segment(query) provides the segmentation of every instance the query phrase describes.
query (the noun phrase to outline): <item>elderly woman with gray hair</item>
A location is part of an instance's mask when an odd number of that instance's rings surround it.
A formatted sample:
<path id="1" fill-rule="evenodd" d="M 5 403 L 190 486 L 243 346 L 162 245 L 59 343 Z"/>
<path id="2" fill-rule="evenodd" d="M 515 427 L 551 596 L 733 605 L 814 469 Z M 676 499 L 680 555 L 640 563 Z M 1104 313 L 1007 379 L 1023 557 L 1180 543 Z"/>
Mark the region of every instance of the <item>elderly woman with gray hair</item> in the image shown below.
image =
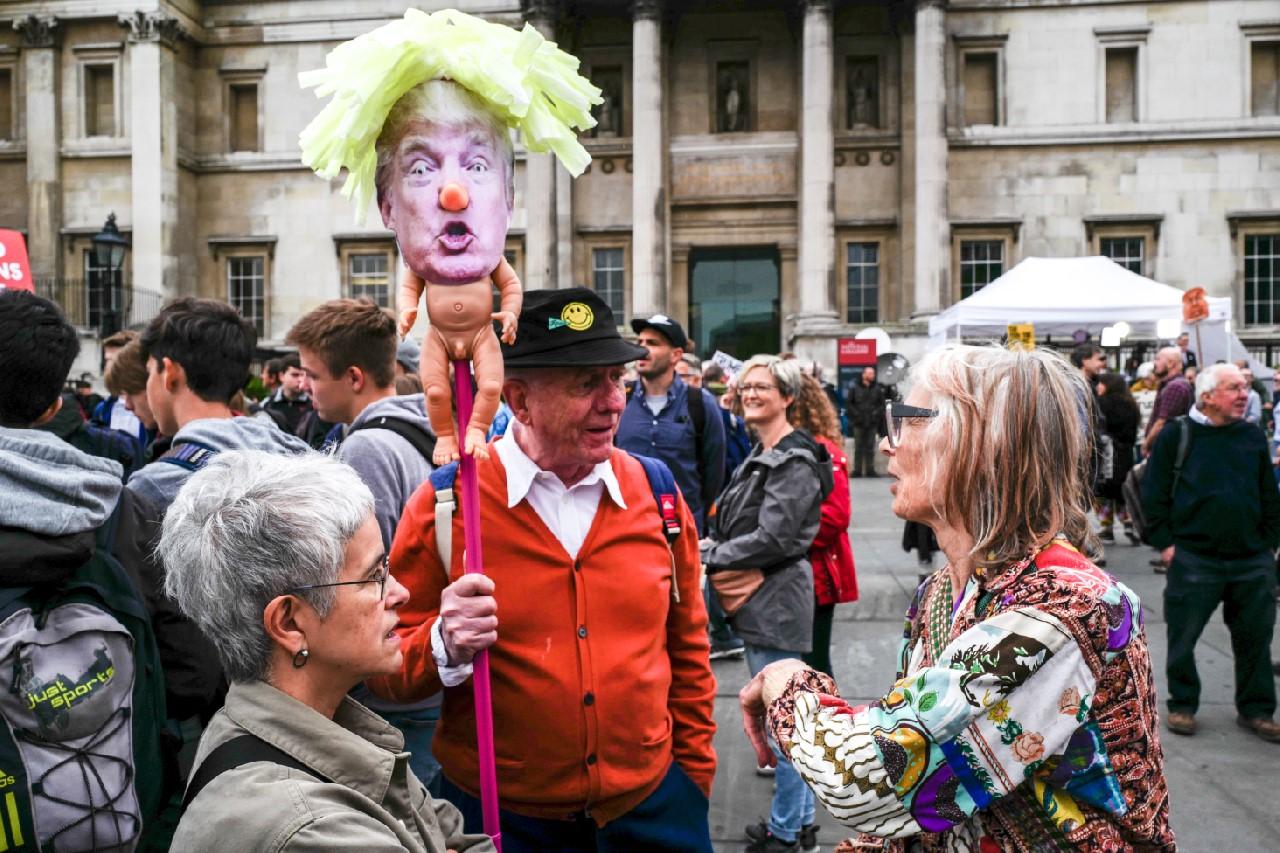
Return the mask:
<path id="1" fill-rule="evenodd" d="M 1157 721 L 1157 703 L 1140 604 L 1133 592 L 1088 561 L 1092 535 L 1087 517 L 1089 436 L 1086 419 L 1092 393 L 1077 370 L 1053 352 L 954 346 L 931 352 L 915 370 L 915 384 L 905 403 L 888 403 L 882 450 L 888 457 L 895 514 L 931 526 L 949 563 L 922 583 L 908 611 L 897 680 L 879 699 L 857 707 L 841 699 L 834 680 L 793 660 L 769 665 L 740 692 L 745 727 L 761 761 L 771 756 L 764 742 L 768 730 L 831 814 L 862 835 L 837 850 L 938 851 L 1175 850 Z"/>
<path id="2" fill-rule="evenodd" d="M 736 633 L 743 639 L 749 669 L 753 676 L 771 662 L 809 653 L 813 644 L 814 586 L 808 554 L 820 524 L 822 503 L 834 486 L 831 456 L 809 433 L 792 425 L 787 416 L 800 390 L 802 378 L 799 362 L 759 354 L 745 363 L 736 380 L 746 423 L 756 432 L 758 443 L 736 471 L 722 493 L 701 548 L 702 562 Z M 813 848 L 815 799 L 788 764 L 780 765 L 769 821 L 746 827 L 752 850 L 803 840 L 805 849 Z"/>
<path id="3" fill-rule="evenodd" d="M 493 850 L 489 838 L 463 835 L 461 816 L 451 804 L 432 800 L 410 769 L 401 733 L 345 694 L 364 678 L 398 671 L 401 663 L 396 611 L 407 599 L 406 590 L 391 576 L 368 489 L 349 466 L 322 455 L 282 456 L 245 450 L 219 454 L 184 485 L 165 517 L 158 550 L 167 570 L 166 591 L 213 642 L 231 683 L 225 705 L 212 719 L 201 740 L 173 848 L 184 851 L 279 851 L 333 849 L 430 851 Z"/>

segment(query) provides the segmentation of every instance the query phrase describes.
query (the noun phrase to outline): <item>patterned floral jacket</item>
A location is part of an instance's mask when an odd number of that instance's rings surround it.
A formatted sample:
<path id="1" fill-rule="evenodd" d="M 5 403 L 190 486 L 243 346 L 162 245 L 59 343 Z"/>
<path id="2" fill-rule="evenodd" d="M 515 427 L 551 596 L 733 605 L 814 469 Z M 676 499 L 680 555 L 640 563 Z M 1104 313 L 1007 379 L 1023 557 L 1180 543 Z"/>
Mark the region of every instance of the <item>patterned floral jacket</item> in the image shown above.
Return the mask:
<path id="1" fill-rule="evenodd" d="M 800 772 L 834 816 L 863 835 L 837 849 L 902 851 L 1174 851 L 1152 673 L 1138 596 L 1058 539 L 1035 556 L 971 581 L 957 607 L 945 568 L 922 583 L 908 612 L 898 680 L 888 695 L 868 706 L 851 707 L 840 698 L 830 677 L 808 670 L 796 674 L 769 708 L 769 726 Z"/>

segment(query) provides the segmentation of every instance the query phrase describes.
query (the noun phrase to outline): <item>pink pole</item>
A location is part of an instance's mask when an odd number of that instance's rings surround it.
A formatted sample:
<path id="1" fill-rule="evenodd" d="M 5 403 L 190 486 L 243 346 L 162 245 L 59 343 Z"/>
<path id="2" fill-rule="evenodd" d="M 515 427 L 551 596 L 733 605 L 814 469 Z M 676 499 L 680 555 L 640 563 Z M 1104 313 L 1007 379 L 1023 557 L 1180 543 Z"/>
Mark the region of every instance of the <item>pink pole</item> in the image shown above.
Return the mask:
<path id="1" fill-rule="evenodd" d="M 491 838 L 498 853 L 502 851 L 496 771 L 489 658 L 486 650 L 476 655 L 473 662 L 473 682 L 478 750 L 479 779 L 484 833 Z M 463 451 L 459 467 L 465 537 L 465 572 L 470 573 L 483 573 L 477 469 L 475 459 Z M 465 429 L 470 420 L 473 406 L 472 374 L 470 362 L 466 360 L 453 361 L 455 372 L 455 399 L 458 416 L 458 446 L 465 447 Z"/>

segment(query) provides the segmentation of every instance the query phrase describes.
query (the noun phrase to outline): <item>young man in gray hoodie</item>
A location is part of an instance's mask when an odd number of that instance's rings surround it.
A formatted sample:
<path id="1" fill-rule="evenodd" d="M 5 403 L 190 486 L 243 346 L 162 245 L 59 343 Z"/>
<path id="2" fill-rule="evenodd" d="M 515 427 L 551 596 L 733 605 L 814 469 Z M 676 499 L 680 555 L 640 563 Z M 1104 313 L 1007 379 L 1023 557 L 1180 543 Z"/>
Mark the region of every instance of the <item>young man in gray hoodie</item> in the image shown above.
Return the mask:
<path id="1" fill-rule="evenodd" d="M 375 516 L 388 552 L 406 503 L 432 472 L 430 458 L 435 439 L 425 413 L 423 394 L 395 395 L 397 328 L 392 316 L 368 300 L 339 299 L 326 302 L 298 320 L 286 337 L 286 342 L 297 347 L 315 410 L 321 419 L 344 425 L 336 456 L 354 468 L 375 498 Z M 407 706 L 382 699 L 360 687 L 352 694 L 402 731 L 414 772 L 434 794 L 439 794 L 439 767 L 431 754 L 431 742 L 440 711 L 441 693 Z"/>
<path id="2" fill-rule="evenodd" d="M 197 627 L 164 594 L 164 569 L 152 556 L 164 516 L 182 485 L 213 456 L 224 450 L 254 449 L 284 454 L 308 451 L 307 443 L 259 419 L 233 416 L 228 402 L 247 379 L 256 339 L 255 329 L 232 307 L 219 301 L 185 297 L 169 302 L 144 330 L 140 338 L 147 373 L 147 401 L 161 433 L 175 436 L 170 450 L 131 476 L 125 487 L 133 498 L 134 512 L 121 526 L 137 549 L 138 579 L 154 621 L 166 676 L 166 692 L 170 717 L 181 722 L 185 742 L 192 743 L 200 728 L 190 720 L 206 722 L 221 705 L 226 685 L 215 651 Z M 288 543 L 262 543 L 286 547 Z"/>
<path id="3" fill-rule="evenodd" d="M 85 452 L 40 427 L 52 420 L 66 402 L 60 392 L 79 350 L 79 336 L 54 303 L 33 294 L 0 288 L 0 590 L 8 608 L 23 607 L 23 601 L 59 601 L 57 596 L 71 584 L 91 583 L 129 590 L 129 598 L 136 596 L 129 576 L 94 556 L 110 551 L 128 572 L 127 555 L 115 550 L 120 538 L 111 536 L 113 518 L 128 513 L 128 495 L 124 493 L 121 463 Z M 149 620 L 119 611 L 112 613 L 131 634 L 133 686 L 130 716 L 133 759 L 127 786 L 134 789 L 143 829 L 152 838 L 143 848 L 164 849 L 163 829 L 153 819 L 168 794 L 160 738 L 165 715 L 155 642 Z M 17 764 L 2 774 L 20 778 L 17 803 L 40 810 L 69 782 L 53 780 L 37 805 Z M 5 647 L 15 661 L 26 658 L 8 632 L 22 632 L 23 618 L 12 610 L 6 620 Z M 61 743 L 69 725 L 76 739 L 84 718 L 62 712 L 55 722 L 52 743 Z M 130 826 L 128 795 L 111 801 L 116 828 Z M 77 769 L 94 771 L 95 758 L 111 760 L 107 734 L 102 735 L 99 754 L 76 762 Z M 93 818 L 94 796 L 79 803 L 91 825 L 106 818 Z M 10 821 L 16 837 L 20 818 L 11 792 L 9 802 Z M 10 718 L 4 722 L 18 734 L 30 721 Z M 42 818 L 66 821 L 67 812 L 54 807 Z M 127 596 L 119 595 L 102 601 L 117 604 Z M 82 630 L 91 631 L 92 621 L 81 621 Z M 17 668 L 10 689 L 18 691 Z M 33 726 L 27 740 L 38 738 Z M 30 843 L 44 845 L 43 835 Z"/>

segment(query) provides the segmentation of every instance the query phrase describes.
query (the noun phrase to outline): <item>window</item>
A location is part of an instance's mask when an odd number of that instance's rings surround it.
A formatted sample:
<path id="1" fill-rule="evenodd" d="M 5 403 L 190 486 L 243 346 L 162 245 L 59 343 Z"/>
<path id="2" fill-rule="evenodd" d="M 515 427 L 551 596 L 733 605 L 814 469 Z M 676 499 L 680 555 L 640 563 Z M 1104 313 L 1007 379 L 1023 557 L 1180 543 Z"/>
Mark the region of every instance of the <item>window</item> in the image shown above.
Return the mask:
<path id="1" fill-rule="evenodd" d="M 348 256 L 348 291 L 351 299 L 367 298 L 381 307 L 388 307 L 390 303 L 391 284 L 389 255 L 385 252 L 375 253 L 353 253 Z"/>
<path id="2" fill-rule="evenodd" d="M 230 148 L 231 152 L 260 150 L 258 126 L 258 85 L 254 83 L 237 83 L 229 86 L 229 134 Z"/>
<path id="3" fill-rule="evenodd" d="M 852 242 L 847 245 L 846 253 L 847 323 L 873 323 L 878 321 L 880 271 L 879 256 L 879 244 L 874 242 Z"/>
<path id="4" fill-rule="evenodd" d="M 966 52 L 962 55 L 963 67 L 962 89 L 963 123 L 967 126 L 999 124 L 999 79 L 998 52 Z"/>
<path id="5" fill-rule="evenodd" d="M 625 277 L 624 250 L 620 248 L 597 248 L 592 250 L 592 271 L 593 289 L 609 306 L 619 321 L 625 316 Z"/>
<path id="6" fill-rule="evenodd" d="M 228 301 L 254 326 L 259 337 L 265 337 L 265 281 L 266 257 L 261 255 L 233 256 L 227 258 Z"/>
<path id="7" fill-rule="evenodd" d="M 89 64 L 84 66 L 84 137 L 113 137 L 118 135 L 116 124 L 115 75 L 115 64 Z"/>
<path id="8" fill-rule="evenodd" d="M 1267 234 L 1248 234 L 1244 236 L 1244 307 L 1246 324 L 1274 324 L 1280 322 L 1280 233 Z"/>
<path id="9" fill-rule="evenodd" d="M 960 274 L 961 298 L 967 298 L 1004 273 L 1004 253 L 1005 245 L 1003 240 L 962 240 L 960 244 L 959 270 Z"/>
<path id="10" fill-rule="evenodd" d="M 1099 253 L 1131 271 L 1140 275 L 1145 275 L 1144 268 L 1144 238 L 1140 236 L 1120 236 L 1116 237 L 1099 237 Z"/>
<path id="11" fill-rule="evenodd" d="M 1138 82 L 1138 47 L 1117 47 L 1105 49 L 1105 76 L 1106 110 L 1105 119 L 1107 123 L 1132 123 L 1138 120 L 1137 98 Z"/>
<path id="12" fill-rule="evenodd" d="M 15 138 L 14 117 L 14 100 L 13 73 L 11 68 L 5 67 L 0 67 L 0 140 L 9 140 Z"/>
<path id="13" fill-rule="evenodd" d="M 1280 116 L 1280 41 L 1253 41 L 1250 50 L 1251 114 L 1256 117 L 1269 117 Z"/>

